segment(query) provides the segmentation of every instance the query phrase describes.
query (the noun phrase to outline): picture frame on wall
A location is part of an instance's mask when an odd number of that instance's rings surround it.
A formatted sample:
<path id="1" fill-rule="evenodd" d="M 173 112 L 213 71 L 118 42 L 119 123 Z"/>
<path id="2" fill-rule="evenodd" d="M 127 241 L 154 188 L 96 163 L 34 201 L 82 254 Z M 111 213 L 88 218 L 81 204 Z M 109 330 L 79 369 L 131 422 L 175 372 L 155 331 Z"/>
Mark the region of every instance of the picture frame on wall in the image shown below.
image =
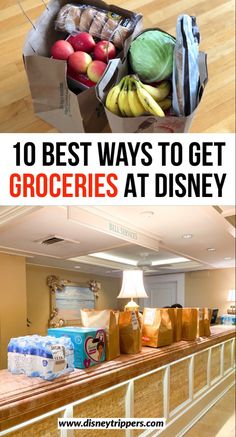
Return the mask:
<path id="1" fill-rule="evenodd" d="M 51 311 L 50 315 L 49 324 L 50 327 L 60 327 L 68 325 L 81 325 L 81 319 L 80 310 L 85 308 L 88 309 L 95 309 L 95 301 L 96 297 L 89 284 L 83 283 L 72 283 L 69 281 L 64 281 L 64 283 L 56 284 L 55 289 L 50 288 Z"/>

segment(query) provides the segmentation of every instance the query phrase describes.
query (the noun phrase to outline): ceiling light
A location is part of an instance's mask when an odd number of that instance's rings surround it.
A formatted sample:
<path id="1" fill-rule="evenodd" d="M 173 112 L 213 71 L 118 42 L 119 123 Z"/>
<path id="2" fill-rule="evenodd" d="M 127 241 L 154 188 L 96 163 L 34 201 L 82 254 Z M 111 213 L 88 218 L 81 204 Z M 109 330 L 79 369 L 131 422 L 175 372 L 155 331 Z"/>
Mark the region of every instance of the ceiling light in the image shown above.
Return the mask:
<path id="1" fill-rule="evenodd" d="M 229 256 L 225 257 L 224 256 L 224 260 L 228 261 L 226 260 L 231 260 L 233 258 Z"/>
<path id="2" fill-rule="evenodd" d="M 185 239 L 189 239 L 193 238 L 193 234 L 189 234 L 191 233 L 182 235 L 182 238 Z"/>
<path id="3" fill-rule="evenodd" d="M 140 214 L 142 217 L 147 219 L 152 217 L 154 214 L 154 212 L 152 211 L 142 211 Z"/>
<path id="4" fill-rule="evenodd" d="M 135 260 L 129 259 L 122 257 L 117 256 L 102 252 L 96 252 L 98 253 L 93 253 L 88 256 L 90 256 L 98 258 L 103 259 L 110 261 L 121 263 L 133 266 L 137 266 L 137 262 Z"/>
<path id="5" fill-rule="evenodd" d="M 217 250 L 216 249 L 212 247 L 213 248 L 209 247 L 211 248 L 207 248 L 208 253 L 209 252 L 213 252 Z"/>
<path id="6" fill-rule="evenodd" d="M 76 266 L 73 268 L 78 269 L 82 268 L 80 267 L 82 266 Z"/>
<path id="7" fill-rule="evenodd" d="M 174 257 L 176 258 L 171 258 L 162 260 L 154 261 L 150 264 L 153 266 L 155 266 L 167 264 L 179 263 L 191 261 L 189 259 L 182 257 Z"/>

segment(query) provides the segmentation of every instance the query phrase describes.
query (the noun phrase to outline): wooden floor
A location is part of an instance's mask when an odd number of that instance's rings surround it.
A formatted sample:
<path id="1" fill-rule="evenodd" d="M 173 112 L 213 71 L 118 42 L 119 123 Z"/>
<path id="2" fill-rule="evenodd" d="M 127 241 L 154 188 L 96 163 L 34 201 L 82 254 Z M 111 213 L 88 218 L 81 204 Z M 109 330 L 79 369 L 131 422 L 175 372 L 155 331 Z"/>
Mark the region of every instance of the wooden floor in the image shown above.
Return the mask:
<path id="1" fill-rule="evenodd" d="M 235 437 L 235 387 L 233 387 L 197 422 L 188 432 L 184 434 L 184 437 Z"/>
<path id="2" fill-rule="evenodd" d="M 109 3 L 116 4 L 125 8 L 142 12 L 145 18 L 144 23 L 145 27 L 152 27 L 157 26 L 168 32 L 175 34 L 175 25 L 178 14 L 185 13 L 196 15 L 202 38 L 201 49 L 208 52 L 209 80 L 203 100 L 191 128 L 192 132 L 235 132 L 234 119 L 234 27 L 234 0 L 181 0 L 177 1 L 169 0 L 113 0 Z M 17 0 L 0 0 L 0 33 L 1 37 L 0 48 L 0 132 L 56 132 L 53 128 L 42 121 L 34 115 L 26 76 L 23 65 L 21 53 L 24 40 L 27 33 L 32 26 L 22 12 Z M 41 14 L 45 7 L 41 0 L 21 0 L 21 4 L 31 20 L 35 20 Z"/>

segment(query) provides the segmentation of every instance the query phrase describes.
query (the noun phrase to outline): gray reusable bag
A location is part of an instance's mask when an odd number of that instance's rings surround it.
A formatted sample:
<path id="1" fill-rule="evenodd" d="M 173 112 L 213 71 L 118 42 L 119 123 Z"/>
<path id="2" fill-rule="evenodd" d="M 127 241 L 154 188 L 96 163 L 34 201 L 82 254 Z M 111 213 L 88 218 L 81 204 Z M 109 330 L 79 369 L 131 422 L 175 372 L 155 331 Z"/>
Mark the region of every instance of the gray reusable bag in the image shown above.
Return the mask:
<path id="1" fill-rule="evenodd" d="M 173 88 L 173 95 L 172 104 L 175 115 L 180 116 L 188 116 L 194 112 L 200 100 L 202 92 L 202 85 L 200 81 L 199 62 L 199 46 L 200 36 L 195 17 L 187 15 L 182 15 L 178 17 L 176 28 L 176 43 L 174 51 L 173 72 L 172 80 Z"/>

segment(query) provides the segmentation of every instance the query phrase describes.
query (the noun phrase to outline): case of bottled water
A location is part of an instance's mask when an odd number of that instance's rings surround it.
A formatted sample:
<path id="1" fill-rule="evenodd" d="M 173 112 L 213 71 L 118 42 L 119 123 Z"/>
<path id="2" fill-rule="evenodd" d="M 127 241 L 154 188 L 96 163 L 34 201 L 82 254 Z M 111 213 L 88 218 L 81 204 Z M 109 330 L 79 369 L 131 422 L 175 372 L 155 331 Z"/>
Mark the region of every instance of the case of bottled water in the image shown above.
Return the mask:
<path id="1" fill-rule="evenodd" d="M 51 380 L 74 370 L 74 347 L 70 338 L 64 337 L 56 338 L 52 336 L 45 336 L 34 335 L 30 336 L 26 336 L 11 339 L 8 346 L 8 370 L 14 374 L 24 374 L 33 377 L 40 377 L 47 380 Z"/>

